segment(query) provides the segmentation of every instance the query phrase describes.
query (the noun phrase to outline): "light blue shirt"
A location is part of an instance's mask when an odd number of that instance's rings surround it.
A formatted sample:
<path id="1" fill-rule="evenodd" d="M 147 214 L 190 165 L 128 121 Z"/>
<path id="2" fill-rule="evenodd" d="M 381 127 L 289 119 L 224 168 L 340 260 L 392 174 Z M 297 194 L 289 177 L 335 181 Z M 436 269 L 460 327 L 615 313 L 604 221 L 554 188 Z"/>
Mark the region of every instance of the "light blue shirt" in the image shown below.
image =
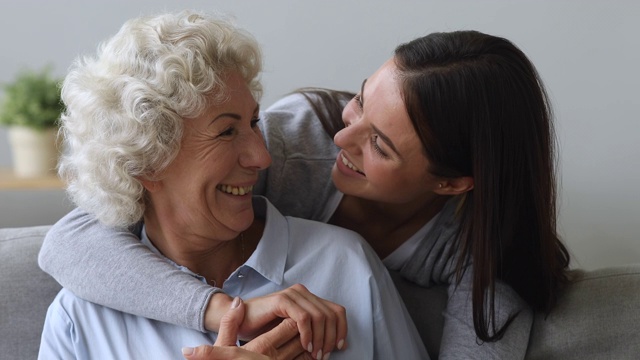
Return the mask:
<path id="1" fill-rule="evenodd" d="M 387 271 L 371 248 L 354 232 L 334 226 L 302 219 L 282 216 L 264 197 L 253 197 L 256 216 L 266 218 L 266 224 L 262 238 L 252 256 L 225 281 L 223 289 L 227 294 L 247 299 L 279 291 L 301 282 L 314 294 L 342 305 L 346 308 L 348 325 L 347 350 L 332 352 L 331 359 L 428 359 L 428 355 Z M 121 312 L 81 300 L 64 288 L 49 308 L 43 331 L 39 359 L 182 359 L 181 350 L 183 346 L 196 346 L 207 343 L 212 344 L 216 338 L 216 333 L 205 333 Z M 149 241 L 146 245 L 155 250 Z"/>

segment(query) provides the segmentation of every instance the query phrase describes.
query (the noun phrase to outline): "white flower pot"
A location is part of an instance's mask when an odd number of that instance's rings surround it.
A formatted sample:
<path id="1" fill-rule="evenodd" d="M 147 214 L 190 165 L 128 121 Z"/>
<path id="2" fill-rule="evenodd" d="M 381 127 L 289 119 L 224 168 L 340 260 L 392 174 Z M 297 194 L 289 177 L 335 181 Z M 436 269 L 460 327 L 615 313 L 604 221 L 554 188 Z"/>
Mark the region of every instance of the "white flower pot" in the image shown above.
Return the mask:
<path id="1" fill-rule="evenodd" d="M 12 126 L 8 128 L 8 136 L 12 151 L 14 168 L 14 172 L 17 177 L 29 178 L 46 176 L 55 174 L 59 153 L 57 143 L 57 128 L 53 128 L 42 130 L 19 126 Z"/>

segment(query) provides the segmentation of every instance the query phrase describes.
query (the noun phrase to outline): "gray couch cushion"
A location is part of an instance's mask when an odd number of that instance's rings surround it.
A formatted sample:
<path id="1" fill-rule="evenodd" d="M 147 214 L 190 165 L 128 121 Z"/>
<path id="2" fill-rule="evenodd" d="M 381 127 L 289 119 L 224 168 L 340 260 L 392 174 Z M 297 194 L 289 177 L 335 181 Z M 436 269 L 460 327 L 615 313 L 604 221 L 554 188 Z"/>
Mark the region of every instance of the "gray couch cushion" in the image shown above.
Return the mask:
<path id="1" fill-rule="evenodd" d="M 586 272 L 577 269 L 571 272 L 572 283 L 561 292 L 557 307 L 547 316 L 541 313 L 535 315 L 533 326 L 525 359 L 530 360 L 599 360 L 603 359 L 622 360 L 640 359 L 640 298 L 640 263 L 624 266 L 612 267 Z M 397 272 L 391 272 L 392 277 L 416 325 L 432 359 L 437 359 L 442 335 L 443 319 L 442 313 L 446 305 L 447 294 L 443 285 L 427 289 L 405 281 Z"/>
<path id="2" fill-rule="evenodd" d="M 42 226 L 13 229 L 0 229 L 0 347 L 1 351 L 0 358 L 7 359 L 36 359 L 39 347 L 41 330 L 45 319 L 47 308 L 60 289 L 60 285 L 52 278 L 40 270 L 37 264 L 37 255 L 49 226 Z"/>
<path id="3" fill-rule="evenodd" d="M 536 360 L 543 360 L 561 359 L 565 360 L 604 359 L 640 359 L 640 264 L 613 267 L 587 272 L 577 270 L 572 273 L 573 283 L 563 291 L 557 306 L 547 318 L 542 314 L 536 315 L 528 349 L 527 359 Z"/>

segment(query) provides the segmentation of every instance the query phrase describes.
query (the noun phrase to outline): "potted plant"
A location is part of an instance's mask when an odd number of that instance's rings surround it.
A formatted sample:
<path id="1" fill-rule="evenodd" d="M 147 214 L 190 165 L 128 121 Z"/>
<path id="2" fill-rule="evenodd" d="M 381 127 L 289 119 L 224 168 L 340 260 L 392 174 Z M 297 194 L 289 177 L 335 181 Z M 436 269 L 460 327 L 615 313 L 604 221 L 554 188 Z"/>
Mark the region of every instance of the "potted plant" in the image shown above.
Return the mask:
<path id="1" fill-rule="evenodd" d="M 0 124 L 8 128 L 9 142 L 12 150 L 14 170 L 17 177 L 37 177 L 47 175 L 55 172 L 59 153 L 57 143 L 58 120 L 64 107 L 60 97 L 60 80 L 51 76 L 51 67 L 46 67 L 40 71 L 24 70 L 17 75 L 14 81 L 3 85 L 3 95 L 0 99 Z"/>

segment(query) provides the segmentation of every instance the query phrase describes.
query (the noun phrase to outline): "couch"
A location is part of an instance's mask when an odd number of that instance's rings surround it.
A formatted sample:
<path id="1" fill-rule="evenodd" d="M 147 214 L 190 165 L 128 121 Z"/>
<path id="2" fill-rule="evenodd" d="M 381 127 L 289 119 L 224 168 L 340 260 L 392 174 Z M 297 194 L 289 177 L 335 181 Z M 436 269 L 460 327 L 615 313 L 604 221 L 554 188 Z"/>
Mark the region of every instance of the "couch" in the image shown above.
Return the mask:
<path id="1" fill-rule="evenodd" d="M 536 314 L 526 359 L 617 359 L 640 359 L 640 263 L 591 271 L 572 270 L 573 283 L 561 294 L 558 306 L 546 318 L 544 314 Z M 38 268 L 37 255 L 49 226 L 0 229 L 0 359 L 36 359 L 38 350 L 41 330 L 48 306 L 61 287 L 58 283 Z M 441 313 L 446 303 L 446 289 L 437 287 L 429 289 L 416 288 L 392 273 L 399 289 L 413 288 L 409 291 L 402 291 L 407 307 L 417 321 L 422 336 L 433 358 L 437 358 L 443 320 Z"/>

